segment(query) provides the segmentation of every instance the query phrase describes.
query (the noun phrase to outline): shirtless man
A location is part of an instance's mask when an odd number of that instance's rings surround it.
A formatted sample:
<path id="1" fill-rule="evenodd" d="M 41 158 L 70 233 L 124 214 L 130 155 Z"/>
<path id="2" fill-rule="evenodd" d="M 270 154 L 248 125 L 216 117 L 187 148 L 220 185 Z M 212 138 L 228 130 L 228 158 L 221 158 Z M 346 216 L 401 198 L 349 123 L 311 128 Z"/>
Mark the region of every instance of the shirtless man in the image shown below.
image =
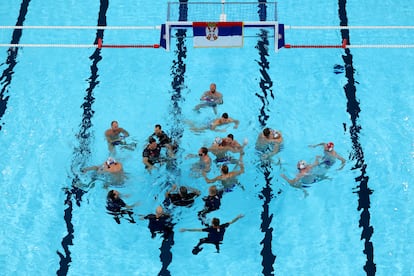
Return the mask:
<path id="1" fill-rule="evenodd" d="M 228 113 L 223 113 L 221 117 L 209 122 L 205 126 L 197 127 L 194 123 L 190 121 L 185 121 L 190 125 L 190 129 L 195 132 L 199 132 L 210 129 L 210 130 L 224 132 L 227 130 L 225 129 L 215 129 L 219 126 L 220 126 L 233 123 L 234 125 L 233 129 L 237 129 L 239 124 L 239 121 L 230 117 L 229 117 Z"/>
<path id="2" fill-rule="evenodd" d="M 111 157 L 109 157 L 103 164 L 99 166 L 99 165 L 82 168 L 80 172 L 85 173 L 89 171 L 95 171 L 99 174 L 107 174 L 109 177 L 105 179 L 107 180 L 103 187 L 107 187 L 110 185 L 118 185 L 123 183 L 126 177 L 124 173 L 122 163 L 118 162 Z"/>
<path id="3" fill-rule="evenodd" d="M 334 165 L 334 164 L 336 160 L 337 159 L 341 161 L 341 166 L 337 169 L 340 170 L 345 166 L 346 160 L 341 156 L 334 150 L 334 144 L 333 142 L 323 143 L 323 142 L 318 144 L 308 146 L 314 148 L 318 146 L 323 146 L 324 150 L 324 154 L 320 162 L 320 166 L 325 166 L 325 168 L 329 168 Z"/>
<path id="4" fill-rule="evenodd" d="M 303 188 L 303 184 L 311 184 L 321 180 L 324 178 L 318 175 L 317 175 L 312 172 L 312 169 L 319 165 L 319 162 L 320 156 L 317 156 L 313 164 L 307 164 L 304 160 L 300 160 L 297 164 L 297 168 L 299 171 L 294 179 L 289 179 L 285 174 L 281 174 L 281 177 L 285 179 L 292 187 L 300 189 L 304 192 L 305 196 L 309 195 L 308 194 L 307 191 Z"/>
<path id="5" fill-rule="evenodd" d="M 241 153 L 239 163 L 238 163 L 240 166 L 240 170 L 234 170 L 230 172 L 228 166 L 226 165 L 221 166 L 221 174 L 211 179 L 207 177 L 205 172 L 203 172 L 204 179 L 205 179 L 207 183 L 213 183 L 217 181 L 221 181 L 221 183 L 225 191 L 231 191 L 235 186 L 239 184 L 236 178 L 240 174 L 244 173 L 244 164 L 242 159 L 243 155 L 243 153 Z"/>
<path id="6" fill-rule="evenodd" d="M 196 173 L 195 176 L 196 176 L 198 175 L 196 174 L 204 171 L 205 172 L 209 172 L 211 168 L 211 158 L 208 154 L 208 149 L 205 147 L 201 147 L 199 150 L 197 155 L 193 154 L 188 154 L 186 158 L 191 158 L 198 157 L 199 159 L 199 161 L 197 163 L 193 164 L 192 169 L 193 172 Z"/>
<path id="7" fill-rule="evenodd" d="M 269 129 L 271 128 L 265 128 L 259 135 L 257 139 L 256 146 L 256 150 L 260 151 L 262 153 L 261 158 L 263 160 L 270 159 L 273 155 L 277 154 L 280 150 L 281 145 L 283 141 L 282 133 L 280 131 Z"/>
<path id="8" fill-rule="evenodd" d="M 247 144 L 248 142 L 246 139 L 241 146 L 235 139 L 234 141 L 234 137 L 232 134 L 228 134 L 227 137 L 222 138 L 216 137 L 214 142 L 210 148 L 209 147 L 209 151 L 213 153 L 216 157 L 215 162 L 217 163 L 224 162 L 237 163 L 237 160 L 226 154 L 230 151 L 234 153 L 238 153 L 242 154 L 244 150 L 244 148 Z"/>
<path id="9" fill-rule="evenodd" d="M 121 163 L 116 161 L 111 157 L 109 157 L 102 165 L 98 166 L 92 166 L 81 169 L 82 172 L 84 173 L 88 171 L 94 170 L 98 172 L 99 173 L 103 173 L 107 172 L 112 173 L 117 173 L 122 172 L 123 168 Z"/>
<path id="10" fill-rule="evenodd" d="M 223 104 L 223 98 L 222 94 L 218 91 L 216 91 L 216 84 L 211 82 L 210 86 L 210 90 L 204 92 L 200 99 L 201 103 L 195 106 L 194 109 L 195 111 L 199 111 L 200 108 L 208 107 L 212 107 L 215 114 L 217 114 L 217 105 L 222 104 Z"/>
<path id="11" fill-rule="evenodd" d="M 105 136 L 107 140 L 108 144 L 108 148 L 110 152 L 113 152 L 116 145 L 126 145 L 126 143 L 124 140 L 124 138 L 129 136 L 129 133 L 124 129 L 119 127 L 118 122 L 116 121 L 112 121 L 111 124 L 111 128 L 105 131 Z"/>

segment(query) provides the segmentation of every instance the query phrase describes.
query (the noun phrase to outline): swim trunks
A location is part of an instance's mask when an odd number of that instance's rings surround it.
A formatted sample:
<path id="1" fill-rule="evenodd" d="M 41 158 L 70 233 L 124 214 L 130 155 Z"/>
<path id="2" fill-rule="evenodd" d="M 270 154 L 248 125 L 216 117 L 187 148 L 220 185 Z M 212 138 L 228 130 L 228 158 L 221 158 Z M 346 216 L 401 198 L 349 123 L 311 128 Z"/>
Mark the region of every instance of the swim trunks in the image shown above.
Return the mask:
<path id="1" fill-rule="evenodd" d="M 118 141 L 120 140 L 112 142 L 113 147 L 114 146 L 123 144 L 122 143 L 122 141 Z"/>
<path id="2" fill-rule="evenodd" d="M 215 159 L 215 163 L 230 163 L 232 161 L 232 157 L 230 156 L 223 156 L 225 157 L 217 158 Z"/>

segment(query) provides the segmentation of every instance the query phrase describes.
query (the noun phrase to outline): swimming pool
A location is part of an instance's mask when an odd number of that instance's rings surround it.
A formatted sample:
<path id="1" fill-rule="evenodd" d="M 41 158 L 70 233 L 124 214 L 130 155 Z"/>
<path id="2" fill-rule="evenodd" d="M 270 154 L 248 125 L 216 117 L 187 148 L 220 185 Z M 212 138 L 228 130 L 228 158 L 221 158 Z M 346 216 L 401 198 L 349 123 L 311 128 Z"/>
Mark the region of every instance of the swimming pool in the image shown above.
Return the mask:
<path id="1" fill-rule="evenodd" d="M 133 275 L 205 275 L 209 274 L 230 275 L 328 275 L 340 273 L 345 275 L 378 274 L 413 275 L 411 263 L 413 239 L 412 207 L 413 149 L 413 85 L 410 79 L 414 65 L 408 62 L 414 53 L 412 49 L 283 49 L 276 55 L 271 44 L 266 52 L 266 34 L 254 29 L 242 49 L 193 49 L 191 37 L 182 41 L 173 40 L 170 53 L 160 49 L 112 49 L 20 48 L 17 53 L 1 47 L 1 93 L 2 107 L 0 137 L 4 150 L 0 161 L 2 190 L 1 240 L 0 265 L 5 274 Z M 224 104 L 218 109 L 241 121 L 238 129 L 227 128 L 239 142 L 248 139 L 245 158 L 246 172 L 238 178 L 243 187 L 224 195 L 220 209 L 208 215 L 209 220 L 215 215 L 225 223 L 241 213 L 246 216 L 228 228 L 220 254 L 214 253 L 214 246 L 208 246 L 197 256 L 191 255 L 191 249 L 204 234 L 198 233 L 180 233 L 177 229 L 202 227 L 196 215 L 204 204 L 199 197 L 191 208 L 171 210 L 175 225 L 173 240 L 152 239 L 145 221 L 138 220 L 138 215 L 153 213 L 162 202 L 168 180 L 198 188 L 206 196 L 208 186 L 203 179 L 190 177 L 192 160 L 184 158 L 189 153 L 195 153 L 203 145 L 209 146 L 216 136 L 227 134 L 208 131 L 198 134 L 190 131 L 184 120 L 192 120 L 200 124 L 216 116 L 207 108 L 196 114 L 192 109 L 212 81 L 224 95 Z M 23 25 L 119 25 L 158 25 L 165 21 L 165 3 L 142 3 L 138 10 L 134 1 L 110 2 L 85 1 L 81 8 L 69 2 L 46 6 L 36 1 L 22 1 L 21 5 L 14 3 L 3 4 L 0 11 L 1 25 L 15 25 L 18 17 Z M 278 3 L 279 21 L 291 25 L 339 25 L 346 15 L 349 25 L 409 25 L 414 6 L 406 2 L 342 1 L 302 1 Z M 80 174 L 81 167 L 102 163 L 109 155 L 103 133 L 113 120 L 117 120 L 138 144 L 136 151 L 118 150 L 115 157 L 123 163 L 128 179 L 120 186 L 112 187 L 131 196 L 124 199 L 128 204 L 138 201 L 142 204 L 134 209 L 136 224 L 123 220 L 118 225 L 105 209 L 106 191 L 103 178 L 91 182 L 93 174 Z M 344 170 L 327 172 L 330 179 L 316 183 L 307 189 L 309 196 L 304 198 L 302 192 L 289 186 L 280 176 L 282 172 L 292 178 L 296 172 L 296 162 L 301 159 L 311 162 L 322 149 L 311 149 L 307 145 L 334 140 L 336 150 L 348 160 Z M 157 123 L 178 141 L 177 166 L 169 170 L 161 168 L 148 175 L 141 161 L 141 154 L 147 138 Z M 1 30 L 2 44 L 16 39 L 21 43 L 93 43 L 97 30 L 67 31 L 23 30 L 21 38 L 11 30 Z M 261 167 L 254 149 L 255 138 L 265 125 L 282 130 L 285 140 L 283 150 L 274 157 L 282 163 Z M 411 43 L 412 31 L 402 30 L 364 33 L 364 30 L 351 30 L 349 34 L 351 44 L 376 43 Z M 340 43 L 343 34 L 339 31 L 311 31 L 293 30 L 286 33 L 286 39 L 293 44 L 319 43 L 323 44 Z M 156 30 L 130 32 L 105 30 L 105 43 L 156 43 L 160 33 Z M 210 177 L 218 174 L 218 167 L 214 165 Z"/>

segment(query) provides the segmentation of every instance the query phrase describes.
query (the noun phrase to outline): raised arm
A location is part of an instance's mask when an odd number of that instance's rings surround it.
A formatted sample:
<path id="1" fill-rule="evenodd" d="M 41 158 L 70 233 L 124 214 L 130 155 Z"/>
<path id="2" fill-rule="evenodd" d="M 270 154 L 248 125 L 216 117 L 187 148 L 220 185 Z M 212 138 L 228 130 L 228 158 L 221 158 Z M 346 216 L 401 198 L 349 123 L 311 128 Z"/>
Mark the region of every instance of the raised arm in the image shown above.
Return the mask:
<path id="1" fill-rule="evenodd" d="M 308 146 L 314 148 L 318 146 L 323 146 L 327 143 L 322 142 L 322 143 L 311 145 Z"/>
<path id="2" fill-rule="evenodd" d="M 299 181 L 301 178 L 301 176 L 298 176 L 293 179 L 289 179 L 283 174 L 281 174 L 281 177 L 285 179 L 292 187 L 299 189 L 303 191 L 305 197 L 309 196 L 308 195 L 308 192 L 303 188 Z"/>
<path id="3" fill-rule="evenodd" d="M 203 229 L 199 228 L 191 229 L 186 228 L 182 228 L 181 227 L 180 232 L 186 232 L 184 231 L 193 232 L 202 232 Z"/>
<path id="4" fill-rule="evenodd" d="M 222 179 L 222 176 L 220 175 L 214 178 L 210 179 L 207 176 L 205 171 L 203 171 L 202 174 L 204 178 L 207 183 L 213 183 L 217 181 Z"/>
<path id="5" fill-rule="evenodd" d="M 232 171 L 231 174 L 232 172 L 232 177 L 233 177 L 243 174 L 245 169 L 244 168 L 244 164 L 242 160 L 242 154 L 238 163 L 240 167 L 240 170 L 236 171 Z"/>
<path id="6" fill-rule="evenodd" d="M 228 123 L 234 123 L 234 129 L 237 129 L 239 125 L 239 120 L 238 120 L 231 118 L 230 117 L 230 122 Z"/>
<path id="7" fill-rule="evenodd" d="M 243 214 L 239 214 L 239 215 L 232 220 L 233 221 L 231 221 L 227 223 L 232 224 L 241 218 L 245 216 Z"/>
<path id="8" fill-rule="evenodd" d="M 198 190 L 198 189 L 190 187 L 187 187 L 187 189 L 191 192 L 192 192 L 198 196 L 202 193 Z"/>
<path id="9" fill-rule="evenodd" d="M 287 181 L 290 185 L 294 185 L 298 180 L 298 177 L 297 177 L 293 179 L 289 179 L 285 174 L 281 174 L 281 177 Z"/>
<path id="10" fill-rule="evenodd" d="M 340 170 L 345 166 L 346 160 L 341 156 L 335 152 L 335 155 L 334 156 L 341 161 L 341 166 L 337 169 Z"/>
<path id="11" fill-rule="evenodd" d="M 165 197 L 168 198 L 169 194 L 174 191 L 176 190 L 177 186 L 178 185 L 174 184 L 169 191 L 166 192 Z"/>

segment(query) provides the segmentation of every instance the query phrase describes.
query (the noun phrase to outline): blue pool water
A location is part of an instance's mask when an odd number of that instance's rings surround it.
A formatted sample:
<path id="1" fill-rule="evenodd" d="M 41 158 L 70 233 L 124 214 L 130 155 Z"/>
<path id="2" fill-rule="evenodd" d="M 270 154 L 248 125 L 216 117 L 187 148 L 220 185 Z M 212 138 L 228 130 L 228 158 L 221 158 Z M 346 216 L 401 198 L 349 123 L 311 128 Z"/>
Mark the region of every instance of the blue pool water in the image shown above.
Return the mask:
<path id="1" fill-rule="evenodd" d="M 1 90 L 0 139 L 3 150 L 0 164 L 2 191 L 1 200 L 0 270 L 6 275 L 258 275 L 413 275 L 413 192 L 411 187 L 414 167 L 414 100 L 411 76 L 414 69 L 412 49 L 282 49 L 276 55 L 273 51 L 273 33 L 247 29 L 243 49 L 194 49 L 190 29 L 183 40 L 173 38 L 170 53 L 160 49 L 20 48 L 16 51 L 0 47 Z M 196 187 L 205 197 L 208 186 L 203 179 L 190 176 L 194 159 L 184 158 L 204 146 L 210 146 L 215 137 L 232 133 L 238 141 L 249 140 L 244 158 L 246 171 L 238 178 L 243 187 L 224 195 L 220 209 L 207 215 L 208 220 L 216 216 L 226 223 L 241 213 L 246 216 L 228 228 L 219 254 L 214 253 L 214 246 L 206 245 L 200 255 L 194 256 L 190 251 L 204 234 L 195 232 L 180 233 L 179 228 L 201 228 L 197 213 L 204 207 L 200 197 L 191 208 L 168 209 L 174 221 L 174 234 L 166 239 L 159 235 L 152 240 L 147 221 L 140 220 L 139 215 L 153 213 L 162 202 L 169 182 Z M 66 25 L 151 26 L 165 23 L 167 3 L 154 1 L 136 5 L 136 1 L 86 1 L 80 6 L 70 2 L 49 4 L 26 0 L 0 4 L 0 25 Z M 278 2 L 278 19 L 290 26 L 313 25 L 332 26 L 347 25 L 410 25 L 414 5 L 404 1 L 320 1 Z M 123 163 L 127 179 L 121 184 L 109 188 L 119 190 L 127 203 L 141 202 L 134 210 L 135 224 L 122 219 L 120 225 L 105 211 L 106 179 L 79 172 L 82 167 L 100 164 L 109 156 L 104 134 L 114 119 L 131 134 L 129 141 L 138 143 L 135 151 L 117 150 L 115 158 Z M 0 29 L 1 43 L 64 43 L 91 44 L 103 33 L 104 43 L 159 43 L 159 30 L 118 31 L 74 30 L 22 30 Z M 286 42 L 292 44 L 340 44 L 343 37 L 349 37 L 351 44 L 412 44 L 413 30 L 351 30 L 347 33 L 336 30 L 304 30 L 286 29 Z M 281 172 L 294 178 L 298 159 L 312 161 L 322 150 L 307 145 L 335 141 L 335 148 L 347 161 L 344 169 L 337 171 L 338 163 L 326 173 L 329 178 L 307 187 L 308 196 L 290 186 L 280 176 Z M 183 121 L 190 120 L 200 124 L 216 116 L 209 108 L 197 113 L 192 110 L 212 81 L 224 95 L 224 104 L 218 108 L 219 114 L 226 112 L 241 122 L 239 128 L 228 127 L 225 133 L 207 131 L 194 134 Z M 142 165 L 142 152 L 147 138 L 157 123 L 179 143 L 175 168 L 160 167 L 149 174 Z M 254 148 L 257 135 L 266 126 L 280 129 L 285 137 L 282 151 L 273 158 L 276 163 L 262 166 Z M 214 164 L 209 177 L 218 176 L 219 168 Z"/>

